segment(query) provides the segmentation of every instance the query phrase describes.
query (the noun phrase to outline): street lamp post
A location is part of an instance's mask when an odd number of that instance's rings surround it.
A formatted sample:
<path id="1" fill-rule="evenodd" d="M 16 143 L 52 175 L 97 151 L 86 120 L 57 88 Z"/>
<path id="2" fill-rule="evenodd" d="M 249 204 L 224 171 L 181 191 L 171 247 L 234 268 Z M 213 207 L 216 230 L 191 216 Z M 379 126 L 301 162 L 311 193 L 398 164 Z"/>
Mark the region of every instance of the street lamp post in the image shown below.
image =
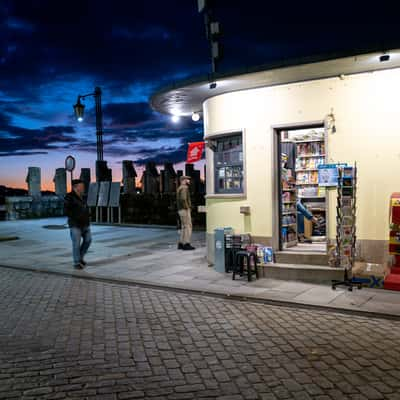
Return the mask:
<path id="1" fill-rule="evenodd" d="M 85 95 L 78 95 L 77 103 L 73 106 L 76 118 L 79 122 L 83 121 L 84 115 L 84 110 L 85 106 L 82 104 L 81 100 L 89 96 L 93 96 L 95 100 L 96 130 L 97 148 L 96 173 L 96 182 L 107 181 L 111 180 L 109 168 L 108 170 L 107 166 L 107 162 L 103 158 L 103 120 L 102 113 L 101 96 L 102 92 L 100 87 L 95 87 L 94 93 L 90 93 Z"/>

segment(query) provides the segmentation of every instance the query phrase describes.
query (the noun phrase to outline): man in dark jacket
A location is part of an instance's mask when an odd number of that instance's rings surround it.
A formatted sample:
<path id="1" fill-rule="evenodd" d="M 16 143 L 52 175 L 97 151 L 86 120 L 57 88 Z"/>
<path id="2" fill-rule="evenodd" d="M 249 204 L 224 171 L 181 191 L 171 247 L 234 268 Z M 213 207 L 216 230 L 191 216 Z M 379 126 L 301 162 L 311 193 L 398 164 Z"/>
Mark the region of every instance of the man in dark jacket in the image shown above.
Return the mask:
<path id="1" fill-rule="evenodd" d="M 68 218 L 68 224 L 70 228 L 70 233 L 72 245 L 74 268 L 79 269 L 83 269 L 86 264 L 84 257 L 91 243 L 90 218 L 90 211 L 83 197 L 85 189 L 83 180 L 76 179 L 72 181 L 72 191 L 65 196 L 64 207 L 65 213 Z"/>

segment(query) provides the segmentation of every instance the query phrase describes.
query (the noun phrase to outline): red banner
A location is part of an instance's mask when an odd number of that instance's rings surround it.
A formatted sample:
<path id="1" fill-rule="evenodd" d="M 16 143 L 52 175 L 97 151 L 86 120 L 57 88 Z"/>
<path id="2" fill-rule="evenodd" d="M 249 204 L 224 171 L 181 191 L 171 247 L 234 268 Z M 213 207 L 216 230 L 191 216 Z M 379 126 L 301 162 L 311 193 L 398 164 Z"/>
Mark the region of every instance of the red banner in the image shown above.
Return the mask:
<path id="1" fill-rule="evenodd" d="M 193 163 L 198 161 L 202 158 L 202 154 L 204 149 L 204 142 L 192 142 L 188 144 L 187 163 Z"/>

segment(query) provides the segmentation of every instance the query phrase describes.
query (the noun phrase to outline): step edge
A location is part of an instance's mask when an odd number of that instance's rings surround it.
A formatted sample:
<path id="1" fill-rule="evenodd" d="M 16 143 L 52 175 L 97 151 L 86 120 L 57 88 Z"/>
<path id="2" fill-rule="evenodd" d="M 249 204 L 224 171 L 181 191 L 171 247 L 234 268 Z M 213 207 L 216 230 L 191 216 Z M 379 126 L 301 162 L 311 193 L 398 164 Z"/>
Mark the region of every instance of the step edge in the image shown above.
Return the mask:
<path id="1" fill-rule="evenodd" d="M 298 264 L 280 263 L 272 263 L 274 264 L 264 265 L 260 265 L 261 267 L 266 268 L 283 268 L 297 270 L 295 269 L 301 270 L 299 269 L 315 270 L 320 271 L 318 270 L 327 271 L 344 271 L 344 267 L 331 267 L 327 265 L 322 265 L 304 264 L 296 263 Z"/>
<path id="2" fill-rule="evenodd" d="M 281 256 L 292 255 L 300 256 L 302 255 L 319 257 L 322 256 L 328 256 L 328 254 L 327 253 L 317 252 L 308 252 L 286 251 L 276 251 L 275 254 L 277 256 L 283 255 Z"/>

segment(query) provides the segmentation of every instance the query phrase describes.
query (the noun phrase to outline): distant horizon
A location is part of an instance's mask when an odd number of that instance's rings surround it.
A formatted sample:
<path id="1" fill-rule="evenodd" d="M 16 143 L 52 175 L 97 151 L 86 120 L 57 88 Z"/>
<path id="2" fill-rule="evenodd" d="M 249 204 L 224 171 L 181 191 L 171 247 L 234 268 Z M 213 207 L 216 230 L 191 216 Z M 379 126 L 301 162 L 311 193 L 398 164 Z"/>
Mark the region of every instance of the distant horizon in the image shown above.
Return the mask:
<path id="1" fill-rule="evenodd" d="M 54 192 L 54 181 L 48 179 L 44 181 L 43 178 L 43 169 L 41 168 L 41 191 L 50 191 Z M 122 182 L 122 161 L 120 164 L 118 163 L 117 175 L 114 169 L 112 169 L 112 182 Z M 4 186 L 10 189 L 21 190 L 28 190 L 28 184 L 24 181 L 19 184 L 19 186 L 10 185 L 0 181 L 0 186 Z M 203 159 L 193 164 L 195 170 L 200 170 L 200 179 L 205 181 L 204 170 L 205 160 Z M 91 172 L 91 182 L 95 182 L 95 167 L 88 167 L 83 166 L 75 169 L 73 174 L 74 178 L 79 177 L 81 168 L 90 168 Z M 134 162 L 135 169 L 137 174 L 136 182 L 140 181 L 142 175 L 144 170 L 145 170 L 145 166 L 136 166 Z M 181 162 L 179 163 L 173 164 L 175 171 L 181 170 L 185 171 L 185 166 L 186 162 Z M 70 173 L 67 171 L 67 185 L 69 191 L 70 189 L 70 181 L 69 177 Z M 160 164 L 156 164 L 158 171 L 162 170 L 164 163 Z M 41 167 L 36 165 L 29 165 L 26 169 L 25 178 L 29 167 Z M 54 178 L 55 170 L 57 168 L 63 168 L 61 165 L 54 168 L 53 176 Z"/>

